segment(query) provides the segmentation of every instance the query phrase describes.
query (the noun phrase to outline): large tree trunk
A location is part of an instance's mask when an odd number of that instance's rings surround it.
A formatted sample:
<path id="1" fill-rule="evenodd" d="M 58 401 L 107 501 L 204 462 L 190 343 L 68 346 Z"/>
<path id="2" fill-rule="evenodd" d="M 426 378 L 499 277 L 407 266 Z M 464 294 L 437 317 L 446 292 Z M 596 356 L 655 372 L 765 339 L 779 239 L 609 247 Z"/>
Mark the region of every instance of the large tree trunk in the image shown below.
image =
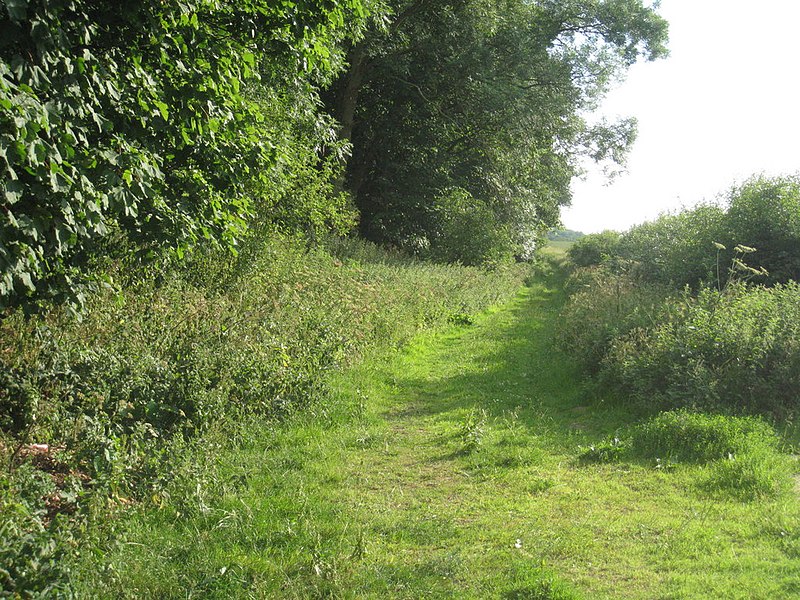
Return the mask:
<path id="1" fill-rule="evenodd" d="M 349 67 L 342 79 L 335 102 L 334 114 L 340 125 L 340 137 L 351 142 L 359 91 L 367 69 L 367 51 L 363 42 L 353 47 L 348 54 Z"/>

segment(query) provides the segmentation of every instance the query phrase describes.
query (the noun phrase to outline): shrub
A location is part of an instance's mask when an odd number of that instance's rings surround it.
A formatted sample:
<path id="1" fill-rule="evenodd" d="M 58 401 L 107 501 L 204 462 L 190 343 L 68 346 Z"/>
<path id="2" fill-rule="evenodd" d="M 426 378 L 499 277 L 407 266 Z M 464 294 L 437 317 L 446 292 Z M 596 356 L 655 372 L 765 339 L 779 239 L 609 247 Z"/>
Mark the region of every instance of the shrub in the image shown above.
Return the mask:
<path id="1" fill-rule="evenodd" d="M 713 243 L 729 243 L 725 230 L 725 210 L 716 204 L 702 204 L 694 208 L 679 213 L 662 215 L 654 221 L 634 227 L 622 236 L 617 248 L 619 255 L 636 264 L 635 275 L 645 280 L 679 288 L 688 285 L 696 289 L 702 282 L 717 283 L 718 259 L 727 264 L 728 256 L 718 257 Z"/>
<path id="2" fill-rule="evenodd" d="M 605 231 L 601 233 L 588 234 L 577 239 L 567 251 L 568 256 L 574 265 L 578 267 L 585 267 L 599 265 L 610 258 L 618 254 L 618 246 L 621 238 L 620 234 L 614 231 Z"/>
<path id="3" fill-rule="evenodd" d="M 729 241 L 755 248 L 754 260 L 757 266 L 764 267 L 768 272 L 767 282 L 771 284 L 800 279 L 800 176 L 793 176 L 770 178 L 759 176 L 750 179 L 740 186 L 732 188 L 729 194 L 729 207 L 725 218 Z"/>
<path id="4" fill-rule="evenodd" d="M 724 286 L 727 266 L 734 257 L 733 248 L 740 245 L 756 249 L 751 259 L 752 266 L 766 269 L 768 276 L 764 281 L 769 284 L 782 283 L 800 278 L 800 176 L 769 177 L 756 176 L 727 192 L 727 206 L 713 203 L 704 204 L 673 214 L 665 214 L 652 221 L 632 228 L 622 236 L 615 250 L 619 255 L 638 264 L 636 274 L 646 280 L 681 287 L 687 285 L 697 290 L 704 283 L 718 287 Z M 721 243 L 727 250 L 715 251 L 715 243 Z"/>
<path id="5" fill-rule="evenodd" d="M 630 331 L 647 326 L 659 318 L 662 303 L 666 293 L 662 288 L 642 282 L 625 273 L 615 274 L 603 267 L 576 271 L 567 283 L 567 289 L 572 292 L 566 306 L 562 311 L 556 336 L 559 346 L 576 358 L 585 369 L 594 374 L 600 370 L 602 362 L 614 340 Z"/>
<path id="6" fill-rule="evenodd" d="M 331 120 L 321 116 L 316 90 L 340 68 L 339 44 L 364 25 L 366 8 L 359 1 L 327 5 L 299 2 L 215 2 L 151 0 L 124 5 L 106 0 L 28 0 L 4 3 L 0 12 L 0 130 L 0 308 L 27 305 L 31 310 L 42 299 L 83 303 L 88 255 L 121 231 L 147 251 L 162 246 L 179 251 L 212 240 L 233 248 L 264 190 L 279 189 L 277 221 L 304 221 L 321 226 L 347 217 L 341 196 L 323 194 L 334 174 L 319 149 L 342 150 L 333 140 Z"/>
<path id="7" fill-rule="evenodd" d="M 60 520 L 55 521 L 49 520 L 47 502 L 57 491 L 49 477 L 26 465 L 14 472 L 0 474 L 0 561 L 0 597 L 23 598 L 71 598 L 75 597 L 70 585 L 70 565 L 74 555 L 69 532 Z"/>
<path id="8" fill-rule="evenodd" d="M 510 261 L 514 246 L 510 235 L 497 218 L 490 207 L 461 188 L 455 188 L 446 191 L 436 199 L 435 212 L 436 231 L 431 235 L 429 254 L 434 260 L 475 266 L 480 265 L 493 265 Z"/>
<path id="9" fill-rule="evenodd" d="M 604 361 L 603 370 L 606 381 L 621 387 L 631 396 L 649 404 L 655 399 L 668 406 L 726 407 L 740 410 L 781 412 L 797 408 L 797 390 L 800 383 L 800 285 L 792 283 L 771 288 L 735 285 L 722 292 L 706 288 L 696 297 L 687 294 L 668 301 L 659 321 L 652 325 L 634 329 L 614 341 Z"/>

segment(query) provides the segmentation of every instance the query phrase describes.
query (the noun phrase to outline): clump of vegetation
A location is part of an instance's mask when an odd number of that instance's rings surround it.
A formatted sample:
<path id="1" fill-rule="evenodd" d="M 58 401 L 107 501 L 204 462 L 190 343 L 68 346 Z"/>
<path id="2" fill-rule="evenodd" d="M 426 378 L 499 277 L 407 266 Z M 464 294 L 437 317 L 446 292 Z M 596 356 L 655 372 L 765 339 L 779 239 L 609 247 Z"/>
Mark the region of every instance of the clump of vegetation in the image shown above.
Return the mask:
<path id="1" fill-rule="evenodd" d="M 636 226 L 621 236 L 617 249 L 617 256 L 624 258 L 633 265 L 632 273 L 642 281 L 668 286 L 678 290 L 687 284 L 696 289 L 704 282 L 710 284 L 717 284 L 718 264 L 726 265 L 729 261 L 726 255 L 719 256 L 715 251 L 714 242 L 730 244 L 724 220 L 726 211 L 717 204 L 701 204 L 693 208 L 674 214 L 664 214 L 652 222 Z"/>
<path id="2" fill-rule="evenodd" d="M 52 511 L 54 504 L 62 500 L 60 493 L 49 476 L 36 469 L 28 463 L 14 472 L 0 476 L 0 512 L 2 519 L 0 528 L 0 595 L 24 598 L 30 597 L 55 598 L 70 597 L 70 579 L 74 550 L 74 539 L 64 519 L 60 517 L 54 518 Z"/>
<path id="3" fill-rule="evenodd" d="M 604 268 L 588 268 L 573 272 L 566 284 L 567 290 L 571 292 L 570 299 L 562 312 L 557 338 L 559 346 L 570 353 L 589 373 L 596 373 L 601 370 L 604 359 L 615 341 L 627 333 L 644 328 L 657 321 L 663 308 L 663 302 L 668 293 L 666 289 L 658 286 L 644 284 L 638 279 L 623 271 L 614 272 Z"/>
<path id="4" fill-rule="evenodd" d="M 614 436 L 581 450 L 578 458 L 583 462 L 601 463 L 614 462 L 621 460 L 628 455 L 630 448 L 630 439 L 624 439 Z"/>
<path id="5" fill-rule="evenodd" d="M 298 2 L 184 2 L 149 0 L 123 6 L 108 0 L 44 1 L 4 2 L 0 14 L 4 42 L 0 50 L 0 234 L 0 308 L 19 306 L 36 311 L 42 301 L 83 305 L 87 298 L 86 283 L 100 284 L 93 260 L 110 255 L 124 238 L 141 257 L 170 251 L 181 257 L 188 249 L 212 244 L 235 249 L 256 213 L 269 213 L 270 220 L 321 230 L 353 220 L 351 206 L 328 188 L 340 169 L 343 145 L 333 131 L 332 121 L 319 110 L 319 90 L 341 67 L 341 45 L 345 39 L 357 37 L 366 25 L 371 6 L 356 0 L 328 6 Z"/>
<path id="6" fill-rule="evenodd" d="M 784 414 L 797 409 L 795 389 L 800 361 L 800 331 L 797 326 L 800 297 L 792 261 L 800 261 L 796 220 L 800 189 L 797 177 L 753 178 L 730 191 L 728 208 L 708 203 L 634 228 L 622 235 L 614 247 L 606 246 L 607 255 L 597 249 L 604 236 L 582 238 L 571 250 L 579 264 L 592 263 L 591 269 L 576 269 L 567 288 L 570 294 L 559 337 L 562 346 L 579 359 L 583 367 L 612 389 L 623 392 L 625 398 L 655 409 L 686 406 L 702 408 Z"/>
<path id="7" fill-rule="evenodd" d="M 622 235 L 616 253 L 637 265 L 636 274 L 644 280 L 679 287 L 687 285 L 696 290 L 706 285 L 721 288 L 727 283 L 727 267 L 735 257 L 735 248 L 741 244 L 756 250 L 749 258 L 752 266 L 766 269 L 766 275 L 758 281 L 770 285 L 796 280 L 800 277 L 800 208 L 800 176 L 771 177 L 757 176 L 730 190 L 723 202 L 699 205 L 675 214 L 665 214 L 653 221 L 634 227 Z M 720 253 L 714 252 L 715 244 L 723 245 Z"/>
<path id="8" fill-rule="evenodd" d="M 567 252 L 568 256 L 574 265 L 578 267 L 585 267 L 599 265 L 617 255 L 621 237 L 619 233 L 614 231 L 605 231 L 601 233 L 590 234 L 577 238 Z"/>
<path id="9" fill-rule="evenodd" d="M 465 453 L 470 453 L 475 451 L 480 448 L 483 443 L 488 430 L 487 415 L 486 410 L 478 410 L 472 409 L 466 416 L 460 427 L 459 433 L 459 437 L 461 445 L 461 451 Z"/>
<path id="10" fill-rule="evenodd" d="M 761 419 L 754 417 L 735 417 L 718 414 L 707 414 L 681 410 L 663 412 L 633 428 L 631 432 L 631 451 L 638 456 L 655 459 L 659 458 L 683 462 L 706 462 L 724 459 L 732 459 L 739 456 L 778 452 L 778 438 L 771 426 Z"/>
<path id="11" fill-rule="evenodd" d="M 731 495 L 743 501 L 752 501 L 764 498 L 775 497 L 790 489 L 793 481 L 791 477 L 793 472 L 791 464 L 786 457 L 764 448 L 759 448 L 749 452 L 716 461 L 704 486 L 708 491 Z"/>
<path id="12" fill-rule="evenodd" d="M 796 389 L 800 381 L 800 287 L 793 282 L 771 288 L 735 285 L 722 292 L 708 288 L 696 295 L 686 294 L 667 300 L 659 319 L 648 326 L 638 328 L 616 338 L 603 359 L 602 368 L 606 382 L 619 386 L 639 402 L 671 406 L 688 406 L 782 413 L 797 409 Z"/>
<path id="13" fill-rule="evenodd" d="M 657 468 L 669 469 L 683 463 L 708 465 L 708 473 L 702 486 L 709 492 L 726 494 L 745 500 L 777 496 L 790 486 L 792 472 L 790 459 L 779 451 L 779 436 L 768 423 L 758 417 L 739 417 L 695 412 L 684 409 L 662 412 L 631 428 L 624 433 L 583 449 L 579 456 L 580 461 L 601 463 L 640 459 L 653 460 Z"/>

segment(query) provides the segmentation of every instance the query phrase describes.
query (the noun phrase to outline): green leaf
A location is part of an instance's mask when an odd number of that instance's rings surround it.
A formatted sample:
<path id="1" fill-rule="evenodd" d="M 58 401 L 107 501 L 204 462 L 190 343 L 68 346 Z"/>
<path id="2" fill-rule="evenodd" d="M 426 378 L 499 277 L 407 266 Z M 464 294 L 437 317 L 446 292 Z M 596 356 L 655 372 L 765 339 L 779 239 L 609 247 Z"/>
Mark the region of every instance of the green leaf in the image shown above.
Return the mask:
<path id="1" fill-rule="evenodd" d="M 160 101 L 156 101 L 155 104 L 162 118 L 166 121 L 169 119 L 169 114 L 168 105 L 165 103 Z"/>

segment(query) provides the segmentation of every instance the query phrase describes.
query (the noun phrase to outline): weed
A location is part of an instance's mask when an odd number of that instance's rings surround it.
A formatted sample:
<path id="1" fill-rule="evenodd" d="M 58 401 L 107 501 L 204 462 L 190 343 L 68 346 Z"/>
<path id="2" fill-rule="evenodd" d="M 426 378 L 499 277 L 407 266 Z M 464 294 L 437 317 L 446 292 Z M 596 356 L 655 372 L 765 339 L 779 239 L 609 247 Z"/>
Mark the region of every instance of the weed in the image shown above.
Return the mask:
<path id="1" fill-rule="evenodd" d="M 483 443 L 488 430 L 487 419 L 488 415 L 484 409 L 471 409 L 462 422 L 459 429 L 459 438 L 461 445 L 461 451 L 466 454 L 476 451 Z"/>
<path id="2" fill-rule="evenodd" d="M 580 451 L 579 460 L 583 462 L 600 463 L 620 461 L 630 451 L 630 440 L 623 441 L 619 438 L 615 436 L 599 443 L 592 445 Z"/>

